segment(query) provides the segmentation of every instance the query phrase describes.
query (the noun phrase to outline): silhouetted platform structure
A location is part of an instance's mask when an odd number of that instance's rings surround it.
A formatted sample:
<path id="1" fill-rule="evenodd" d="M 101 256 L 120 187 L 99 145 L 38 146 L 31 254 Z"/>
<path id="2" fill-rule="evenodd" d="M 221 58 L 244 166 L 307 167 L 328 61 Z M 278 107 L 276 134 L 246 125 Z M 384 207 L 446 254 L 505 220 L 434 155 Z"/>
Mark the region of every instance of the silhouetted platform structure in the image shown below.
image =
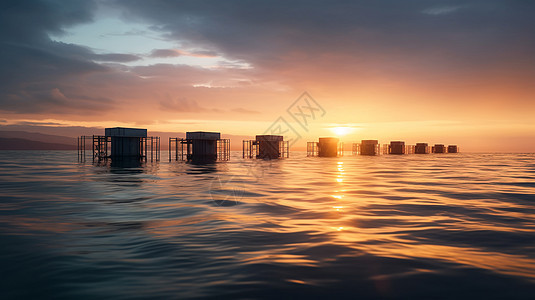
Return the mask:
<path id="1" fill-rule="evenodd" d="M 82 136 L 78 138 L 78 157 L 80 161 L 85 161 L 87 149 L 87 140 L 91 140 L 92 146 L 92 157 L 93 161 L 97 160 L 101 160 L 109 158 L 116 159 L 149 159 L 149 152 L 151 161 L 160 161 L 160 137 L 147 136 L 147 129 L 115 127 L 105 129 L 105 135 Z"/>
<path id="2" fill-rule="evenodd" d="M 173 160 L 172 150 L 174 150 L 174 160 L 185 160 L 193 162 L 205 162 L 226 161 L 230 159 L 230 139 L 220 139 L 220 132 L 204 132 L 199 131 L 195 132 L 186 132 L 186 138 L 169 138 L 169 161 Z"/>
<path id="3" fill-rule="evenodd" d="M 338 138 L 328 137 L 324 138 L 319 138 L 319 142 L 307 142 L 307 156 L 330 157 L 336 157 L 343 156 L 343 143 L 340 142 Z"/>
<path id="4" fill-rule="evenodd" d="M 388 145 L 388 154 L 401 155 L 406 153 L 405 141 L 392 141 L 391 140 L 390 145 Z"/>
<path id="5" fill-rule="evenodd" d="M 372 156 L 379 155 L 380 153 L 380 146 L 378 142 L 378 140 L 363 140 L 361 141 L 360 150 L 360 155 L 365 155 Z"/>
<path id="6" fill-rule="evenodd" d="M 459 149 L 457 145 L 448 145 L 447 150 L 448 153 L 458 153 L 459 151 Z"/>
<path id="7" fill-rule="evenodd" d="M 444 145 L 442 144 L 435 144 L 432 148 L 432 153 L 446 153 L 446 149 Z"/>
<path id="8" fill-rule="evenodd" d="M 378 141 L 379 140 L 363 140 L 359 143 L 353 143 L 352 146 L 352 155 L 360 155 L 373 156 L 382 154 L 381 150 L 381 146 Z M 387 149 L 384 146 L 383 149 Z"/>
<path id="9" fill-rule="evenodd" d="M 414 153 L 417 154 L 428 154 L 429 152 L 429 147 L 427 143 L 416 143 L 416 144 L 414 148 Z"/>
<path id="10" fill-rule="evenodd" d="M 242 149 L 242 157 L 245 158 L 269 159 L 288 158 L 289 156 L 289 142 L 283 140 L 283 136 L 277 135 L 256 135 L 255 140 L 243 140 Z"/>

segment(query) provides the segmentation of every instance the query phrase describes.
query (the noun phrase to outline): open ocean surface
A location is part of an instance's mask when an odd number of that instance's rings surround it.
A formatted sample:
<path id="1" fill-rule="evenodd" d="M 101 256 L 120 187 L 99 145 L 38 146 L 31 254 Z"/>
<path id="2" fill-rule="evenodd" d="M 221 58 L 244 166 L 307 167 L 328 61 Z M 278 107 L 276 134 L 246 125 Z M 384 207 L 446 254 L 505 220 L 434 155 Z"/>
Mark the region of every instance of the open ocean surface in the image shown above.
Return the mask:
<path id="1" fill-rule="evenodd" d="M 116 163 L 101 165 L 78 163 L 75 151 L 0 151 L 0 299 L 106 299 L 261 298 L 444 299 L 535 299 L 535 154 L 441 154 L 367 157 L 309 158 L 302 152 L 292 152 L 289 159 L 274 161 L 243 160 L 240 152 L 233 152 L 230 161 L 207 166 L 167 161 L 167 152 L 163 151 L 160 163 Z"/>

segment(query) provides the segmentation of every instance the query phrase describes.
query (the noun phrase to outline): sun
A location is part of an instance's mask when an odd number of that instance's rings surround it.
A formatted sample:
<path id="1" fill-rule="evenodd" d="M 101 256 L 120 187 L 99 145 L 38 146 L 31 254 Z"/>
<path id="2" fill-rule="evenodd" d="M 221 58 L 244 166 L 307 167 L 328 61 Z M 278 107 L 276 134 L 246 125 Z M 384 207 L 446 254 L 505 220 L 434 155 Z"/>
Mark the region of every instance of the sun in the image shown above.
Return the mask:
<path id="1" fill-rule="evenodd" d="M 333 127 L 329 129 L 336 135 L 339 136 L 343 136 L 349 134 L 352 130 L 352 128 L 347 126 L 341 126 L 337 127 Z"/>

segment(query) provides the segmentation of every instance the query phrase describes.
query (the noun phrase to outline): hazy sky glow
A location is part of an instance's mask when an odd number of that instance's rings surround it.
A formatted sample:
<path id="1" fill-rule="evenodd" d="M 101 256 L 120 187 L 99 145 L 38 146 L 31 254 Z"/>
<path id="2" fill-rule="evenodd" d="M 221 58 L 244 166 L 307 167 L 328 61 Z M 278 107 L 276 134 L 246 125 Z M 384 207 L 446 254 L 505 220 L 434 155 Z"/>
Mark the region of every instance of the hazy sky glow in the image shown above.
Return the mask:
<path id="1" fill-rule="evenodd" d="M 532 152 L 535 147 L 535 19 L 535 1 L 396 1 L 120 1 L 20 1 L 2 1 L 0 15 L 2 37 L 0 49 L 0 129 L 42 130 L 42 126 L 62 127 L 81 126 L 91 127 L 122 126 L 144 127 L 154 131 L 170 131 L 215 130 L 234 135 L 262 134 L 306 90 L 326 110 L 325 116 L 312 122 L 303 134 L 302 142 L 340 133 L 345 142 L 373 138 L 385 143 L 391 140 L 403 140 L 407 142 L 458 143 L 463 151 L 513 151 Z"/>

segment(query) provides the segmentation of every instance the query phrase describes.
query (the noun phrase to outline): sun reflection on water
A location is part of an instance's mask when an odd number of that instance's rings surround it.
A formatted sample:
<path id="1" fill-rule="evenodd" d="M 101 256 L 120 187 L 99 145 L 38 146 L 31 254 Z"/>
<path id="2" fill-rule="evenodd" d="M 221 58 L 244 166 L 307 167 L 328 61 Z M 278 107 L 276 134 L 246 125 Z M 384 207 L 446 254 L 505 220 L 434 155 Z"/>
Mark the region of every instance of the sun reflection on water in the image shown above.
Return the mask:
<path id="1" fill-rule="evenodd" d="M 250 276 L 268 289 L 282 283 L 302 286 L 338 284 L 345 287 L 361 282 L 376 284 L 376 291 L 385 291 L 402 282 L 414 284 L 425 275 L 461 284 L 483 275 L 499 281 L 506 278 L 532 287 L 535 283 L 535 255 L 533 251 L 535 224 L 533 157 L 512 156 L 486 157 L 475 155 L 404 157 L 344 157 L 333 159 L 310 159 L 298 153 L 290 159 L 265 163 L 262 177 L 252 179 L 236 153 L 230 162 L 207 167 L 162 162 L 157 166 L 120 167 L 66 164 L 48 165 L 37 161 L 29 163 L 24 172 L 0 166 L 3 173 L 0 232 L 4 238 L 23 237 L 30 246 L 15 249 L 9 258 L 28 269 L 34 264 L 48 265 L 48 261 L 73 256 L 73 262 L 60 262 L 62 270 L 78 270 L 84 263 L 93 268 L 105 266 L 106 274 L 131 280 L 165 274 L 150 282 L 156 285 L 171 279 L 197 289 L 213 288 L 222 282 L 247 285 Z M 233 206 L 221 206 L 212 199 L 210 189 L 215 178 L 244 188 Z M 37 255 L 27 249 L 45 249 L 60 258 Z M 101 288 L 100 283 L 84 278 L 84 289 Z M 230 189 L 220 186 L 221 195 L 237 195 Z M 506 164 L 508 172 L 495 165 Z M 129 290 L 119 282 L 113 282 L 125 290 Z M 173 284 L 159 286 L 163 291 Z M 54 162 L 61 162 L 64 158 L 58 156 Z M 16 245 L 7 241 L 5 247 Z M 68 284 L 70 277 L 62 279 Z"/>

